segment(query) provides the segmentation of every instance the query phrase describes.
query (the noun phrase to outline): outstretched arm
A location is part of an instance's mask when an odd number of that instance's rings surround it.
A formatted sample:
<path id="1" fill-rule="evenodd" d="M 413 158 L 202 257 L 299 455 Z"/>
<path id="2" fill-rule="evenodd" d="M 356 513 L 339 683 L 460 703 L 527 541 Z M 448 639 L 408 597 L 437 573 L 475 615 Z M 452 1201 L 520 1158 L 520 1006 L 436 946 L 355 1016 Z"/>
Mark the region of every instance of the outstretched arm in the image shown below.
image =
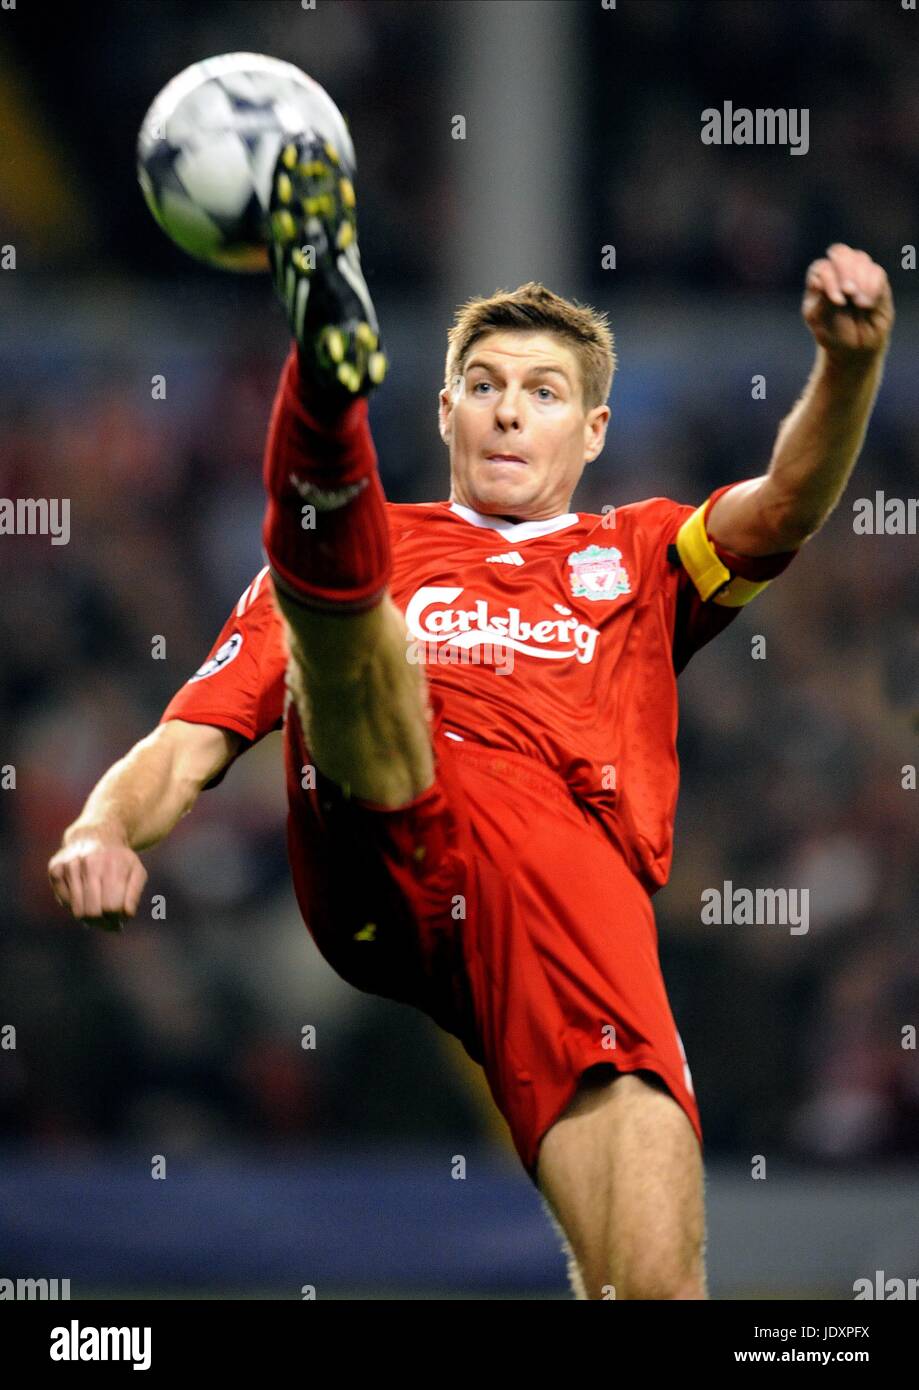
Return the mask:
<path id="1" fill-rule="evenodd" d="M 887 273 L 865 253 L 839 243 L 808 268 L 802 314 L 817 343 L 817 358 L 803 394 L 779 429 L 768 473 L 732 488 L 714 503 L 706 521 L 709 537 L 737 555 L 761 556 L 796 548 L 821 527 L 841 496 L 859 454 L 882 374 L 895 312 Z"/>
<path id="2" fill-rule="evenodd" d="M 113 930 L 120 929 L 121 918 L 134 916 L 148 875 L 135 851 L 151 847 L 165 837 L 194 804 L 203 786 L 231 762 L 243 740 L 240 735 L 224 729 L 175 719 L 160 725 L 107 771 L 90 794 L 80 816 L 64 833 L 61 847 L 49 862 L 49 878 L 57 901 L 70 909 L 74 917 Z"/>

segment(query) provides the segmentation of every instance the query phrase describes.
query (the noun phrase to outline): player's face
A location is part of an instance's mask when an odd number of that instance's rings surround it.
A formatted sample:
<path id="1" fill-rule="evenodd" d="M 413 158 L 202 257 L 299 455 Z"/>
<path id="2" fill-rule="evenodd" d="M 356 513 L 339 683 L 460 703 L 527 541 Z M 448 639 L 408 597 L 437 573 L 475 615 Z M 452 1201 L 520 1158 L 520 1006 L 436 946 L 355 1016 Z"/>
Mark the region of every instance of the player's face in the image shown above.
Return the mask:
<path id="1" fill-rule="evenodd" d="M 565 513 L 584 468 L 602 449 L 610 411 L 604 404 L 585 413 L 577 358 L 565 341 L 550 333 L 506 331 L 491 333 L 474 343 L 452 392 L 440 392 L 440 430 L 451 452 L 451 499 L 485 514 L 541 520 Z"/>

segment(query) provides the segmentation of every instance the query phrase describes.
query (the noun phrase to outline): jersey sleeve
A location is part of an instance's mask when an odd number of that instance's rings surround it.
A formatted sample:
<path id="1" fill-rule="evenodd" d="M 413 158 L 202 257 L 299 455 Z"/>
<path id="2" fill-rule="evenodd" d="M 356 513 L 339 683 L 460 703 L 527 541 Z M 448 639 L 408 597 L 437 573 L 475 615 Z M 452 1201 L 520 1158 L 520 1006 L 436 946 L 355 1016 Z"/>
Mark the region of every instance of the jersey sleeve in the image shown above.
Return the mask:
<path id="1" fill-rule="evenodd" d="M 668 527 L 667 562 L 678 571 L 673 639 L 674 668 L 679 673 L 697 651 L 732 622 L 742 608 L 788 567 L 798 552 L 793 550 L 760 557 L 735 555 L 709 537 L 706 527 L 708 515 L 716 500 L 739 483 L 730 483 L 714 491 L 700 507 L 678 505 Z"/>
<path id="2" fill-rule="evenodd" d="M 270 576 L 265 566 L 245 590 L 226 621 L 203 664 L 173 696 L 160 718 L 160 725 L 172 719 L 209 724 L 239 733 L 249 747 L 273 730 L 280 729 L 283 723 L 287 653 L 283 627 L 272 600 Z M 218 785 L 229 768 L 225 768 L 207 787 Z"/>

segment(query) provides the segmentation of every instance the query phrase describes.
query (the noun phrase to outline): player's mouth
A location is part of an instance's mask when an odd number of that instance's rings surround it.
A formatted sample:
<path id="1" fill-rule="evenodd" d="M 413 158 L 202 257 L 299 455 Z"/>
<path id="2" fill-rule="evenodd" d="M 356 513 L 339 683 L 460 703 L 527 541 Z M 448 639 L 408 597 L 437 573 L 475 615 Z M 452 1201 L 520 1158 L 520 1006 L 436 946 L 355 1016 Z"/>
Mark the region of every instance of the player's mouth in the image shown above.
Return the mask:
<path id="1" fill-rule="evenodd" d="M 486 456 L 488 461 L 500 463 L 515 463 L 524 466 L 528 466 L 528 461 L 517 455 L 512 454 L 494 453 Z"/>

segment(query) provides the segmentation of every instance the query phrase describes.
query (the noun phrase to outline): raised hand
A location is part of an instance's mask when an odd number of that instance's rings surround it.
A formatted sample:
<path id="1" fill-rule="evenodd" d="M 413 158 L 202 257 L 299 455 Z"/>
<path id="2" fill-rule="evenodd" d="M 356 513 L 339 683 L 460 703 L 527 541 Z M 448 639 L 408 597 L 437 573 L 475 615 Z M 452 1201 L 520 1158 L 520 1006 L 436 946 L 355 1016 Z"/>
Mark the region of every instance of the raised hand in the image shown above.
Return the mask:
<path id="1" fill-rule="evenodd" d="M 835 242 L 827 250 L 826 257 L 814 261 L 808 268 L 801 314 L 817 342 L 834 358 L 845 359 L 871 355 L 886 349 L 895 316 L 891 290 L 886 272 L 866 252 Z"/>

